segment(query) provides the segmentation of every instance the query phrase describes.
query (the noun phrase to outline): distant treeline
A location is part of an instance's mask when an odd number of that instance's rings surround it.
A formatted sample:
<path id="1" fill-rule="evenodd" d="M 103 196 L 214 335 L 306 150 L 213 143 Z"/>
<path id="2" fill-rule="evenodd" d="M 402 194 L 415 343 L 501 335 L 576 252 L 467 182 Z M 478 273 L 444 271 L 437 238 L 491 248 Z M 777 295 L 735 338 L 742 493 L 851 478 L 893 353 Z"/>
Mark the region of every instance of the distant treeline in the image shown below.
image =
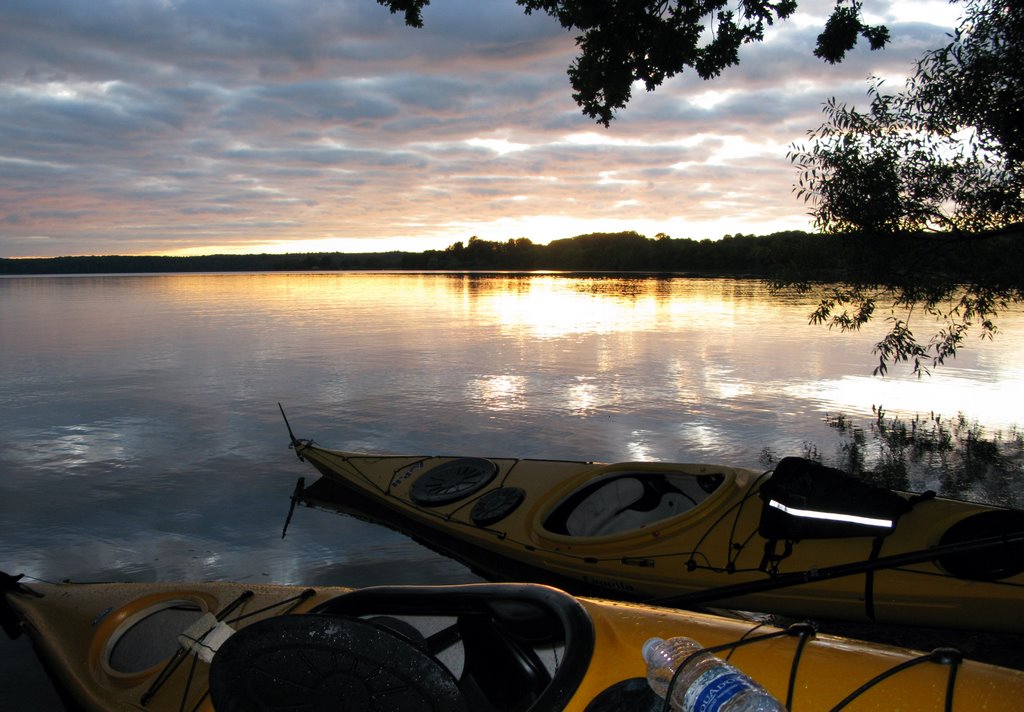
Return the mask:
<path id="1" fill-rule="evenodd" d="M 906 243 L 864 244 L 844 237 L 790 231 L 761 236 L 735 234 L 716 240 L 677 239 L 660 234 L 651 239 L 633 232 L 593 233 L 536 245 L 526 237 L 497 242 L 472 237 L 467 243 L 458 242 L 442 250 L 420 252 L 255 254 L 181 257 L 155 256 L 86 256 L 0 260 L 0 275 L 119 273 L 352 270 L 547 270 L 669 273 L 703 275 L 738 275 L 796 280 L 842 280 L 848 273 L 852 253 L 869 254 L 878 262 L 935 260 L 935 271 L 983 271 L 990 279 L 1003 266 L 1024 264 L 1024 249 L 1019 236 L 983 241 L 983 245 L 971 248 L 970 259 L 965 260 L 962 247 L 951 260 L 936 240 L 910 238 Z"/>

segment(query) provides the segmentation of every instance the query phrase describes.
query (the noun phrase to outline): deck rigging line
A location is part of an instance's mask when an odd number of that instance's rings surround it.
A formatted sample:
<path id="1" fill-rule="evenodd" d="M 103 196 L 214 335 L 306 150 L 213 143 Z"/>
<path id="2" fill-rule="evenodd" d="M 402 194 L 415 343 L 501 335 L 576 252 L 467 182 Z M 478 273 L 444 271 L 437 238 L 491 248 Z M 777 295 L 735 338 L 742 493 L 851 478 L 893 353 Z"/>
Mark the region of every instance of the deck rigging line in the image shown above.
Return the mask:
<path id="1" fill-rule="evenodd" d="M 316 594 L 315 589 L 309 588 L 292 597 L 269 604 L 263 607 L 229 619 L 231 614 L 256 594 L 250 590 L 244 591 L 215 616 L 218 622 L 230 624 L 279 608 L 285 607 L 281 614 L 286 614 L 293 610 L 300 604 Z M 141 698 L 140 704 L 145 707 L 160 689 L 180 666 L 190 651 L 180 646 Z M 185 711 L 196 668 L 199 661 L 198 655 L 192 657 L 178 712 Z M 191 709 L 195 712 L 209 695 L 208 688 L 199 698 Z M 196 642 L 200 642 L 213 628 L 196 637 Z"/>
<path id="2" fill-rule="evenodd" d="M 806 622 L 792 624 L 785 629 L 754 636 L 750 634 L 762 627 L 763 623 L 753 627 L 737 640 L 713 646 L 705 647 L 690 654 L 679 664 L 674 672 L 664 699 L 662 709 L 666 712 L 671 709 L 672 692 L 684 668 L 692 661 L 705 654 L 713 654 L 728 650 L 727 661 L 738 648 L 786 636 L 797 637 L 790 666 L 785 706 L 790 712 L 794 711 L 796 680 L 803 653 L 807 643 L 815 636 L 817 630 L 813 624 Z M 963 658 L 959 650 L 952 648 L 937 648 L 930 652 L 895 665 L 863 683 L 832 708 L 829 712 L 839 712 L 865 693 L 893 676 L 924 663 L 930 662 L 949 666 L 949 671 L 944 696 L 944 712 L 952 712 L 955 686 L 958 670 Z"/>

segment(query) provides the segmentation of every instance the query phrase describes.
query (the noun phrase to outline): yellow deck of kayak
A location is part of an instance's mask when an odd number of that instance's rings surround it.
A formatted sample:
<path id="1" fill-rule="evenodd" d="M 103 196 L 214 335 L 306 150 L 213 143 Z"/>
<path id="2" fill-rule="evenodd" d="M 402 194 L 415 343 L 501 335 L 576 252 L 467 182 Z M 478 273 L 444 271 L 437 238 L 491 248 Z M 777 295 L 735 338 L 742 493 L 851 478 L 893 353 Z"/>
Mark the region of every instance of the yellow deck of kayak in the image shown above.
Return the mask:
<path id="1" fill-rule="evenodd" d="M 146 616 L 169 606 L 190 606 L 216 614 L 243 597 L 244 601 L 227 618 L 237 630 L 284 613 L 301 614 L 350 590 L 339 588 L 312 589 L 304 598 L 298 587 L 220 583 L 170 584 L 27 584 L 38 597 L 23 590 L 7 592 L 7 603 L 21 619 L 38 652 L 59 685 L 86 710 L 214 710 L 207 692 L 209 665 L 189 657 L 155 691 L 152 684 L 166 665 L 164 660 L 138 671 L 119 671 L 111 661 L 111 651 L 122 636 L 143 632 Z M 612 684 L 645 675 L 640 650 L 647 637 L 688 636 L 709 647 L 773 631 L 769 628 L 755 628 L 751 623 L 695 613 L 596 599 L 579 599 L 593 630 L 593 652 L 588 661 L 575 659 L 584 675 L 569 688 L 565 710 L 582 710 Z M 916 657 L 912 651 L 819 635 L 805 643 L 792 682 L 791 708 L 805 712 L 831 709 L 865 682 Z M 844 708 L 851 710 L 943 710 L 949 693 L 950 664 L 930 661 L 907 668 L 875 685 Z M 1024 672 L 967 661 L 956 666 L 951 710 L 1017 710 L 1024 696 Z M 800 638 L 786 635 L 736 649 L 730 660 L 782 700 L 786 700 Z M 497 591 L 501 585 L 477 584 Z M 466 591 L 474 585 L 450 588 Z"/>
<path id="2" fill-rule="evenodd" d="M 364 516 L 403 531 L 498 580 L 531 580 L 558 585 L 572 592 L 637 600 L 673 596 L 763 580 L 779 574 L 810 571 L 935 547 L 956 523 L 999 510 L 1024 520 L 1024 513 L 936 497 L 916 503 L 874 552 L 874 536 L 801 540 L 768 572 L 761 566 L 766 540 L 757 533 L 763 504 L 756 494 L 770 473 L 727 467 L 647 462 L 605 464 L 490 457 L 497 474 L 482 487 L 440 506 L 419 504 L 411 494 L 418 480 L 438 468 L 461 459 L 452 457 L 368 455 L 325 449 L 310 441 L 293 441 L 297 453 L 325 476 L 297 497 L 304 502 Z M 1024 633 L 1024 573 L 989 581 L 956 577 L 933 560 L 895 568 L 720 599 L 713 605 L 797 616 Z M 545 525 L 555 507 L 588 483 L 625 474 L 664 473 L 676 478 L 716 476 L 719 486 L 686 511 L 610 533 L 573 534 L 548 530 Z M 522 501 L 494 522 L 474 521 L 474 509 L 481 501 L 518 491 Z"/>

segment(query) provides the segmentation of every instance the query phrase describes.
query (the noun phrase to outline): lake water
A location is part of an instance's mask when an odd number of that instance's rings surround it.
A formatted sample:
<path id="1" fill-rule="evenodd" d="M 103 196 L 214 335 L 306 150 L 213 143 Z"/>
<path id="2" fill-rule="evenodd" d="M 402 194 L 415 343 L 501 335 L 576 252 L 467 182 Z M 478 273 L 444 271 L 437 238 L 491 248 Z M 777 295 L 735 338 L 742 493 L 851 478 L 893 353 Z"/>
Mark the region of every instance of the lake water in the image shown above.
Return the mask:
<path id="1" fill-rule="evenodd" d="M 885 323 L 853 335 L 807 325 L 813 297 L 772 295 L 757 281 L 491 274 L 306 273 L 0 278 L 0 570 L 52 580 L 236 580 L 321 585 L 464 582 L 477 579 L 461 566 L 389 531 L 349 518 L 301 509 L 283 541 L 280 534 L 295 479 L 315 473 L 292 455 L 277 403 L 283 403 L 297 435 L 330 446 L 378 451 L 580 459 L 702 461 L 757 468 L 764 449 L 778 456 L 803 453 L 810 443 L 828 461 L 843 443 L 823 417 L 840 412 L 870 422 L 873 404 L 904 417 L 935 412 L 950 418 L 961 412 L 995 432 L 1024 421 L 1019 405 L 1024 389 L 1024 312 L 1015 309 L 1000 317 L 1001 334 L 992 342 L 970 341 L 955 361 L 922 380 L 901 372 L 875 379 L 871 349 Z M 24 640 L 0 645 L 1 685 L 29 679 L 34 667 Z"/>

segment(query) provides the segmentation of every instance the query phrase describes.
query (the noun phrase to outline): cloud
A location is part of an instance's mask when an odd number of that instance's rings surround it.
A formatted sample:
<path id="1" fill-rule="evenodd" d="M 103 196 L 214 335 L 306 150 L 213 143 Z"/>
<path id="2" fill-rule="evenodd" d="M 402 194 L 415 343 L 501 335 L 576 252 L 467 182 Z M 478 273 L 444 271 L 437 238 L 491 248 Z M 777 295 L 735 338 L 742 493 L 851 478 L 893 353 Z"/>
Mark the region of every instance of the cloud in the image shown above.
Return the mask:
<path id="1" fill-rule="evenodd" d="M 784 150 L 821 121 L 821 104 L 830 96 L 864 102 L 868 75 L 892 76 L 897 86 L 923 51 L 942 43 L 949 27 L 892 17 L 893 45 L 882 53 L 861 49 L 835 68 L 813 58 L 810 53 L 832 0 L 803 2 L 800 15 L 771 29 L 767 42 L 743 48 L 741 63 L 710 83 L 684 72 L 651 94 L 638 87 L 633 100 L 608 130 L 594 124 L 574 104 L 565 70 L 575 55 L 574 38 L 547 15 L 527 15 L 511 0 L 437 0 L 424 11 L 425 27 L 415 31 L 372 0 L 193 0 L 6 0 L 0 7 L 0 256 L 148 252 L 316 249 L 424 249 L 442 247 L 473 235 L 496 240 L 525 236 L 541 242 L 593 230 L 632 229 L 696 237 L 810 226 L 791 190 L 794 177 Z M 873 9 L 885 17 L 890 5 L 881 1 Z"/>

